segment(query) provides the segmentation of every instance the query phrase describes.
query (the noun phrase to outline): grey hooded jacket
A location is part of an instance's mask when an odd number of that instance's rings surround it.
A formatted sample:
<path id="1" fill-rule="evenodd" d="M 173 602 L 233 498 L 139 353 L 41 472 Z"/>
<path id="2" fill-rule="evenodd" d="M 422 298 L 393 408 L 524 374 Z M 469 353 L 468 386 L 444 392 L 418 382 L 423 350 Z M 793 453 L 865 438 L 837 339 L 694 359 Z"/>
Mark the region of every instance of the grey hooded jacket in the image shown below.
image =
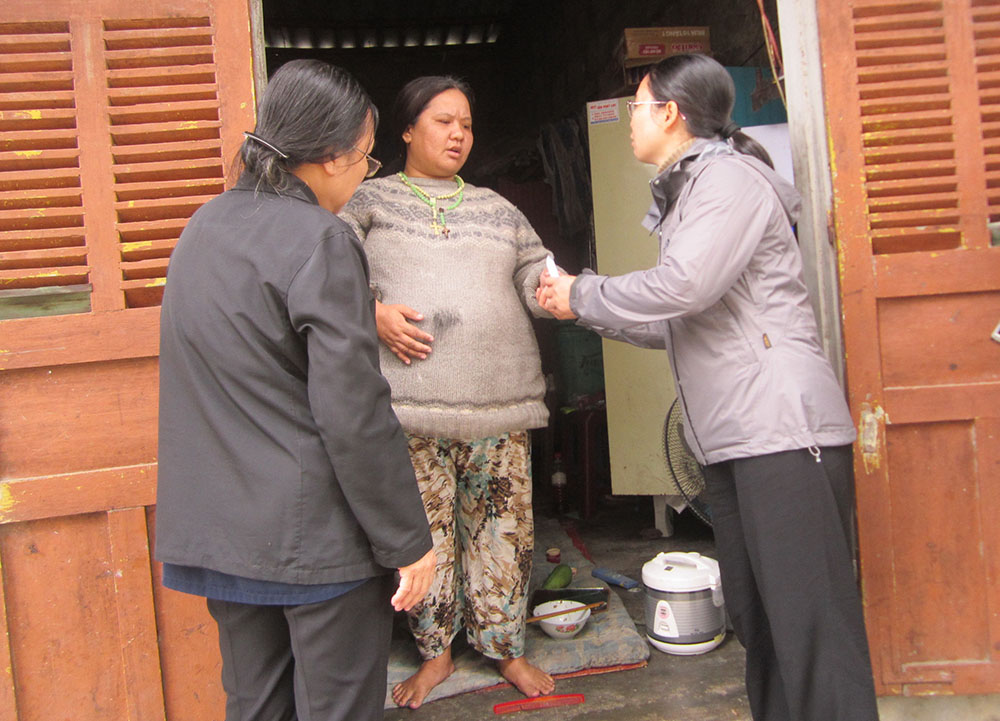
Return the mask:
<path id="1" fill-rule="evenodd" d="M 842 391 L 818 341 L 817 327 L 802 275 L 802 261 L 793 231 L 800 207 L 799 193 L 766 165 L 718 141 L 698 139 L 679 160 L 650 182 L 654 203 L 643 225 L 659 232 L 659 259 L 656 267 L 613 277 L 582 273 L 572 285 L 570 303 L 580 322 L 606 337 L 668 351 L 678 391 L 687 416 L 685 436 L 700 463 L 705 464 L 815 446 L 833 446 L 851 443 L 856 435 Z"/>

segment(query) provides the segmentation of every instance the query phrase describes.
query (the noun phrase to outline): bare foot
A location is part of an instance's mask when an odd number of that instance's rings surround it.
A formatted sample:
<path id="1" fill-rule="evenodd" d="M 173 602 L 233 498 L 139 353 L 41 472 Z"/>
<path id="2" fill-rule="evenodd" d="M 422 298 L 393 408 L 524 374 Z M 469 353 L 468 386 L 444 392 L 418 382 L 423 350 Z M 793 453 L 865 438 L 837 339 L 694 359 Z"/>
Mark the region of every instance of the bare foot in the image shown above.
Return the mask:
<path id="1" fill-rule="evenodd" d="M 555 687 L 555 682 L 551 676 L 540 669 L 532 665 L 523 657 L 498 660 L 498 667 L 502 675 L 528 697 L 532 697 L 551 693 Z"/>
<path id="2" fill-rule="evenodd" d="M 437 657 L 424 661 L 416 673 L 393 688 L 392 695 L 393 700 L 399 706 L 407 706 L 412 709 L 418 708 L 431 690 L 451 675 L 455 669 L 449 649 Z"/>

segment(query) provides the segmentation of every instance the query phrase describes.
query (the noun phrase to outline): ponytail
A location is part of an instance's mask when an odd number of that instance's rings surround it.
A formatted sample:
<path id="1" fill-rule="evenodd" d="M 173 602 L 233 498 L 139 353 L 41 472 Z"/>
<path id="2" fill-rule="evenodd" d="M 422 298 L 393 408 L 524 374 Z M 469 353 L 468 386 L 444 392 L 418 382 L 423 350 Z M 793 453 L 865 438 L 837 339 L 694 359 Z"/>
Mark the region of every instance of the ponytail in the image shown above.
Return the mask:
<path id="1" fill-rule="evenodd" d="M 723 136 L 732 146 L 737 152 L 755 157 L 765 164 L 774 169 L 773 161 L 765 148 L 757 141 L 743 132 L 737 126 L 736 130 L 727 136 Z"/>

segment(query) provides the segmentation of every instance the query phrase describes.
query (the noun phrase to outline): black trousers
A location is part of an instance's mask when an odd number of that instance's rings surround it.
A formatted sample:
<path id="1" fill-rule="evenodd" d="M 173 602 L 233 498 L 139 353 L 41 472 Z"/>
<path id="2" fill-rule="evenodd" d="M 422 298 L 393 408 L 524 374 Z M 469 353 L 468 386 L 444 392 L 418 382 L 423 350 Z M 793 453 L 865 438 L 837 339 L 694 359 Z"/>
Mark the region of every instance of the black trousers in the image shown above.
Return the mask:
<path id="1" fill-rule="evenodd" d="M 853 489 L 850 446 L 820 448 L 820 462 L 806 449 L 711 464 L 704 469 L 726 605 L 738 638 L 746 650 L 746 687 L 754 721 L 875 721 L 878 716 L 861 604 L 854 574 L 852 548 Z"/>
<path id="2" fill-rule="evenodd" d="M 294 606 L 251 605 L 208 599 L 208 609 L 218 625 L 222 660 L 222 683 L 227 695 L 226 721 L 380 721 L 383 716 L 393 609 L 389 602 L 394 589 L 394 575 L 383 575 L 371 579 L 338 598 L 319 603 Z"/>

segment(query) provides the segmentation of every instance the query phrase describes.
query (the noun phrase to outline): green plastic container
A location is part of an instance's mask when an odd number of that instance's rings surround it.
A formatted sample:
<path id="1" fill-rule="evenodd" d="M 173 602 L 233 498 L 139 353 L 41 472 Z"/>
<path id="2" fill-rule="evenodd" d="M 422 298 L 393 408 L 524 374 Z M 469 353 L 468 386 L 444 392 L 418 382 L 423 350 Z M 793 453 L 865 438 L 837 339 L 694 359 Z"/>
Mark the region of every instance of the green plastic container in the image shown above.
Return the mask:
<path id="1" fill-rule="evenodd" d="M 576 324 L 574 320 L 557 321 L 556 336 L 556 345 L 558 360 L 558 378 L 557 385 L 559 401 L 564 405 L 571 405 L 581 397 L 590 395 L 604 389 L 603 359 L 601 338 L 596 333 Z"/>

